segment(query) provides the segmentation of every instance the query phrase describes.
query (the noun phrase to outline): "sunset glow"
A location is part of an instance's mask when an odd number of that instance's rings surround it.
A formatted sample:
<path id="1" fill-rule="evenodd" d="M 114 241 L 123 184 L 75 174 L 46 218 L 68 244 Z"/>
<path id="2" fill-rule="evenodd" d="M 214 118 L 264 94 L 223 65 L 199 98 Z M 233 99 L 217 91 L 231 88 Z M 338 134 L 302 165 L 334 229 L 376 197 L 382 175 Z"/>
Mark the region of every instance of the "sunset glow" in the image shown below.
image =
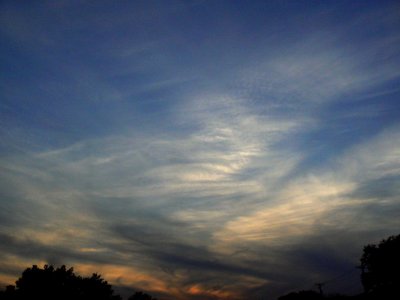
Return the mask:
<path id="1" fill-rule="evenodd" d="M 83 276 L 98 272 L 125 297 L 134 291 L 143 291 L 163 300 L 274 299 L 290 291 L 315 288 L 315 283 L 328 281 L 357 267 L 363 246 L 400 232 L 400 8 L 398 1 L 165 1 L 0 1 L 0 288 L 13 284 L 24 269 L 33 265 L 67 265 Z M 326 284 L 326 292 L 355 294 L 362 289 L 357 272 L 336 285 Z"/>

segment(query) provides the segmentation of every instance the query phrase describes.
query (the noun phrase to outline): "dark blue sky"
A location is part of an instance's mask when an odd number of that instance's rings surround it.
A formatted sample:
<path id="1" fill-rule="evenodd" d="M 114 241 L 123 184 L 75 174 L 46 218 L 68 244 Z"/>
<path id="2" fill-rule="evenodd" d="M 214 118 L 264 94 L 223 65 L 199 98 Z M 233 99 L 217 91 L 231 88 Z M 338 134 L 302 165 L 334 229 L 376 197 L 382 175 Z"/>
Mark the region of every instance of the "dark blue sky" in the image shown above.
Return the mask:
<path id="1" fill-rule="evenodd" d="M 305 289 L 355 268 L 364 245 L 397 233 L 399 226 L 400 150 L 400 6 L 396 1 L 1 1 L 0 8 L 0 238 L 0 283 L 11 283 L 22 269 L 32 264 L 50 263 L 72 265 L 80 273 L 99 272 L 116 286 L 143 289 L 163 299 L 243 299 L 248 295 L 273 298 L 292 290 Z M 339 282 L 326 287 L 331 292 L 355 293 L 360 289 L 357 272 L 350 273 L 347 284 Z"/>

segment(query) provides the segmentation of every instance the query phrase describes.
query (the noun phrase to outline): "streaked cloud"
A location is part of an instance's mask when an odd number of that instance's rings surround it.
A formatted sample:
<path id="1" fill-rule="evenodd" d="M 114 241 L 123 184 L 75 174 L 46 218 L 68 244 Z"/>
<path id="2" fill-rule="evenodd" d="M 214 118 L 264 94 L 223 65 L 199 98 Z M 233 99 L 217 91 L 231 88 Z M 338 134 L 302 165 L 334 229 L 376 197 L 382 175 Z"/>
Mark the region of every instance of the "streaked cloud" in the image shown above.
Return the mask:
<path id="1" fill-rule="evenodd" d="M 400 160 L 398 109 L 399 50 L 398 17 L 392 15 L 389 4 L 377 10 L 370 7 L 335 18 L 346 6 L 329 4 L 321 11 L 299 4 L 301 9 L 258 3 L 244 7 L 235 2 L 206 3 L 130 4 L 127 10 L 101 3 L 96 13 L 86 5 L 45 3 L 31 8 L 7 2 L 2 12 L 0 38 L 6 43 L 0 49 L 8 61 L 5 66 L 11 76 L 4 76 L 4 101 L 1 105 L 0 180 L 0 282 L 8 282 L 29 264 L 69 264 L 83 274 L 98 272 L 121 289 L 142 289 L 166 299 L 243 299 L 250 296 L 275 297 L 294 289 L 307 289 L 314 284 L 353 268 L 364 245 L 398 232 Z M 274 9 L 288 17 L 285 23 L 275 18 Z"/>

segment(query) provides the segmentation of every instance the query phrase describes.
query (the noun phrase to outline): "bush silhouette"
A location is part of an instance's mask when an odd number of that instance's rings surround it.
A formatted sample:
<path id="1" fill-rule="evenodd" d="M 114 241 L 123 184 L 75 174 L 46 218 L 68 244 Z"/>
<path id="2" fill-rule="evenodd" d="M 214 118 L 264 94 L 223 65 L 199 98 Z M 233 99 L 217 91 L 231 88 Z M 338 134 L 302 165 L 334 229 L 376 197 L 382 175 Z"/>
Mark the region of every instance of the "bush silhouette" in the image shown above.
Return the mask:
<path id="1" fill-rule="evenodd" d="M 156 300 L 158 299 L 154 298 L 151 296 L 145 293 L 141 292 L 136 292 L 136 293 L 129 297 L 128 300 Z"/>
<path id="2" fill-rule="evenodd" d="M 94 299 L 99 300 L 121 300 L 120 295 L 114 295 L 111 285 L 101 278 L 99 274 L 94 274 L 90 277 L 83 277 L 75 275 L 72 268 L 68 269 L 64 266 L 56 269 L 52 266 L 45 265 L 43 269 L 39 269 L 35 264 L 32 268 L 28 268 L 23 272 L 21 277 L 16 282 L 16 286 L 9 286 L 5 291 L 0 294 L 0 299 L 9 300 L 13 299 L 17 300 L 38 299 L 48 300 L 52 299 L 69 300 L 73 299 L 80 300 Z"/>
<path id="3" fill-rule="evenodd" d="M 392 236 L 382 241 L 377 245 L 368 245 L 364 247 L 363 254 L 361 258 L 361 271 L 362 269 L 361 279 L 365 292 L 380 298 L 381 299 L 400 299 L 400 295 L 399 291 L 400 285 L 400 235 Z"/>
<path id="4" fill-rule="evenodd" d="M 318 300 L 323 299 L 323 296 L 316 292 L 315 291 L 307 290 L 308 291 L 304 291 L 294 292 L 290 293 L 284 296 L 279 297 L 278 300 Z"/>

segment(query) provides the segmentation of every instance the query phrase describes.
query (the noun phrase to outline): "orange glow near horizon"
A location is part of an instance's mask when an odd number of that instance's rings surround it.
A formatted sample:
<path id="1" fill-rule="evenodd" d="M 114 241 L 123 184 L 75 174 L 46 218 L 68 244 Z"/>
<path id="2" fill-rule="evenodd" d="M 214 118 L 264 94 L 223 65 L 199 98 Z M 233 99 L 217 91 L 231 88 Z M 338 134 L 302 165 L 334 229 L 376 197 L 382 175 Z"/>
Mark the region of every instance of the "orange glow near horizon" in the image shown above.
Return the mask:
<path id="1" fill-rule="evenodd" d="M 191 285 L 187 292 L 188 294 L 198 296 L 214 297 L 218 299 L 231 299 L 229 300 L 239 299 L 237 295 L 234 293 L 229 291 L 217 289 L 209 289 L 203 288 L 200 284 Z"/>
<path id="2" fill-rule="evenodd" d="M 232 300 L 240 298 L 237 293 L 233 290 L 213 288 L 209 288 L 205 287 L 200 284 L 194 284 L 186 288 L 180 287 L 178 282 L 175 286 L 168 286 L 163 280 L 147 274 L 140 272 L 132 267 L 109 265 L 79 264 L 75 264 L 74 266 L 66 265 L 67 268 L 73 267 L 75 274 L 83 276 L 90 276 L 94 273 L 98 274 L 115 288 L 115 286 L 131 287 L 132 288 L 139 286 L 144 291 L 150 293 L 156 293 L 167 294 L 174 298 L 174 299 L 181 300 L 187 299 L 188 296 L 197 296 L 212 297 L 218 299 L 228 299 Z M 20 262 L 17 266 L 21 267 L 21 271 L 17 276 L 9 275 L 0 275 L 0 282 L 4 287 L 8 285 L 14 285 L 16 280 L 20 277 L 22 272 L 27 268 L 36 265 L 41 268 L 48 263 L 41 261 L 30 265 Z"/>

